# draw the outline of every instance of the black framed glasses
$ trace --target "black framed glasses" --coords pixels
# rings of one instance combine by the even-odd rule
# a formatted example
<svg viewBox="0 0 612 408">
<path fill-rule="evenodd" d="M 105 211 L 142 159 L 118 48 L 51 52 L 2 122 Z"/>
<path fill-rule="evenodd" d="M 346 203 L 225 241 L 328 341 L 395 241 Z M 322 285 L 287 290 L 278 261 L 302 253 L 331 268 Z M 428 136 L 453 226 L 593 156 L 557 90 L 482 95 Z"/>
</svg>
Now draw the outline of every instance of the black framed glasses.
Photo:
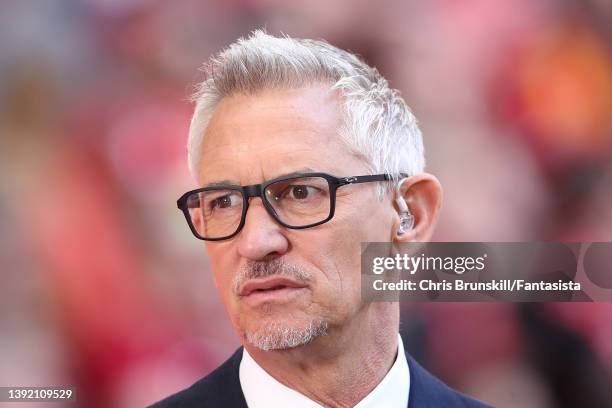
<svg viewBox="0 0 612 408">
<path fill-rule="evenodd" d="M 313 227 L 329 221 L 334 215 L 337 189 L 345 185 L 392 180 L 389 174 L 354 176 L 340 178 L 324 173 L 303 173 L 278 178 L 259 184 L 246 186 L 234 185 L 215 185 L 193 190 L 182 195 L 177 201 L 177 206 L 183 213 L 193 234 L 200 240 L 218 241 L 231 238 L 240 232 L 245 223 L 246 215 L 251 197 L 260 197 L 267 212 L 282 226 L 292 229 L 303 229 Z"/>
</svg>

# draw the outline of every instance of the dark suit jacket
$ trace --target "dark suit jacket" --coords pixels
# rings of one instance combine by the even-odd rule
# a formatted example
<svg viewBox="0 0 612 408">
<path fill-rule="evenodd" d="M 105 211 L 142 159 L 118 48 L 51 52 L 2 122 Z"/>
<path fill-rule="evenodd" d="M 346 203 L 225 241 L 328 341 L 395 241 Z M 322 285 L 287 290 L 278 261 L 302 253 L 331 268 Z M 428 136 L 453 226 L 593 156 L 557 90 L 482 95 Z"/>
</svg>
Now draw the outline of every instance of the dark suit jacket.
<svg viewBox="0 0 612 408">
<path fill-rule="evenodd" d="M 180 408 L 203 407 L 241 408 L 248 408 L 242 391 L 239 379 L 239 367 L 242 356 L 242 346 L 223 364 L 207 376 L 201 379 L 188 388 L 152 405 L 153 408 Z M 410 386 L 408 408 L 483 408 L 488 406 L 453 390 L 436 378 L 415 361 L 410 355 L 406 353 L 410 374 Z"/>
</svg>

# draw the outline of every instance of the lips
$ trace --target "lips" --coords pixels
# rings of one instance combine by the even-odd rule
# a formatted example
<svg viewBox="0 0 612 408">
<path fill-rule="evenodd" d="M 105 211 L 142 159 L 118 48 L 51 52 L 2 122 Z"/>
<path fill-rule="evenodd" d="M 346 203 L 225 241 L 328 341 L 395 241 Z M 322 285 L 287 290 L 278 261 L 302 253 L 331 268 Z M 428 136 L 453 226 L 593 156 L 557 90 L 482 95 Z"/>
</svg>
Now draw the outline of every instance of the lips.
<svg viewBox="0 0 612 408">
<path fill-rule="evenodd" d="M 246 282 L 239 290 L 239 295 L 244 297 L 261 293 L 271 293 L 279 290 L 288 289 L 295 289 L 304 288 L 306 285 L 285 278 L 273 277 L 275 278 L 257 279 L 253 279 Z"/>
</svg>

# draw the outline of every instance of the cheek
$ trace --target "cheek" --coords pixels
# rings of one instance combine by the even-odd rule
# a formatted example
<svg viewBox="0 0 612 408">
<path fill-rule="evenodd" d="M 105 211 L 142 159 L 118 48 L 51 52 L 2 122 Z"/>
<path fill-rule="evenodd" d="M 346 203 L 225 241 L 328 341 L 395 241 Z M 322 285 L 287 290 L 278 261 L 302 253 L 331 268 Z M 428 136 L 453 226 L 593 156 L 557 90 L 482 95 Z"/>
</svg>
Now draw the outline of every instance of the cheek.
<svg viewBox="0 0 612 408">
<path fill-rule="evenodd" d="M 350 234 L 348 229 L 331 224 L 326 230 L 313 231 L 312 237 L 308 240 L 310 244 L 308 248 L 304 248 L 304 255 L 309 254 L 312 264 L 319 272 L 317 287 L 313 301 L 320 304 L 326 304 L 328 309 L 339 311 L 346 311 L 354 309 L 360 302 L 360 245 Z"/>
<path fill-rule="evenodd" d="M 230 306 L 232 295 L 233 295 L 232 290 L 234 273 L 238 269 L 232 266 L 230 257 L 226 256 L 223 256 L 224 251 L 220 249 L 220 251 L 208 249 L 209 258 L 212 269 L 212 274 L 215 286 L 222 299 L 223 303 L 228 307 Z"/>
<path fill-rule="evenodd" d="M 312 240 L 317 243 L 316 252 L 321 260 L 319 267 L 323 272 L 330 283 L 342 292 L 340 297 L 347 299 L 358 297 L 360 300 L 361 278 L 361 242 L 388 242 L 393 221 L 392 214 L 380 205 L 372 205 L 371 207 L 338 215 L 333 221 L 326 225 L 326 230 L 313 235 Z M 362 214 L 370 214 L 366 217 Z"/>
</svg>

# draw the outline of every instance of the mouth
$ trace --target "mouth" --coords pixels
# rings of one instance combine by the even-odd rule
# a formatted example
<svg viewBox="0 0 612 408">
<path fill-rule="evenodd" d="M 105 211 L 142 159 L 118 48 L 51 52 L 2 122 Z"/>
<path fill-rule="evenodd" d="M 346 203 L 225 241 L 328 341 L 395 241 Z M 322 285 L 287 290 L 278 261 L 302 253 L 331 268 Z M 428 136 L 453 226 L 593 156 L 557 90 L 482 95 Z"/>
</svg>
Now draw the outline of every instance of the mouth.
<svg viewBox="0 0 612 408">
<path fill-rule="evenodd" d="M 239 294 L 242 297 L 247 297 L 287 293 L 299 290 L 305 288 L 306 285 L 296 282 L 286 278 L 277 278 L 256 279 L 250 280 L 240 287 Z"/>
</svg>

